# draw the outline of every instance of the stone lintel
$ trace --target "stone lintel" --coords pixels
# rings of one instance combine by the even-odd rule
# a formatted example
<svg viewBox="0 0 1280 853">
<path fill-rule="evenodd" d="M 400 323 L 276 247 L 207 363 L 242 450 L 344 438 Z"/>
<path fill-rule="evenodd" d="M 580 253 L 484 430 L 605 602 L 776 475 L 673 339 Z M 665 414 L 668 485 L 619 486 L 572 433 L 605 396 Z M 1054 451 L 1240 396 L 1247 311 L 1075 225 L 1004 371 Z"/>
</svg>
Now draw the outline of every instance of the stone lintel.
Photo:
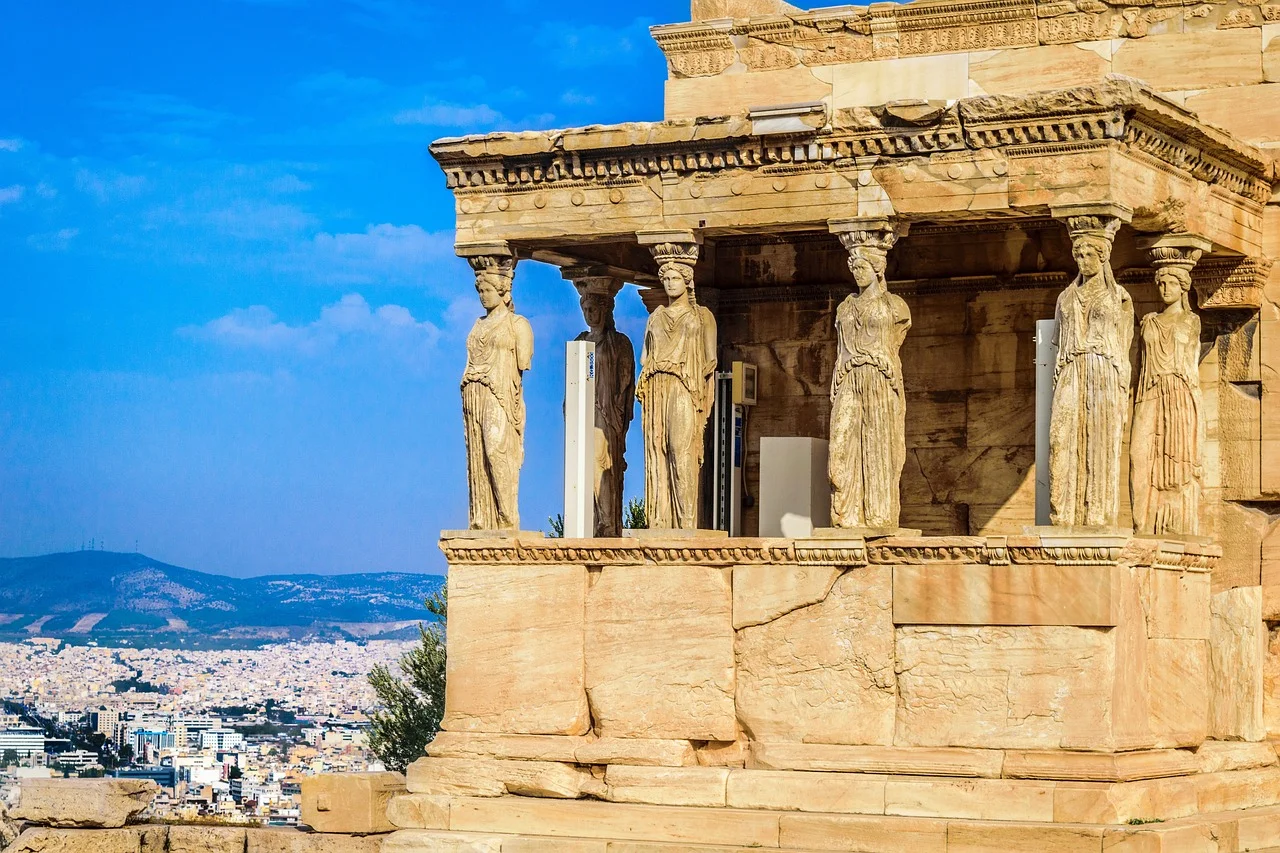
<svg viewBox="0 0 1280 853">
<path fill-rule="evenodd" d="M 461 258 L 470 258 L 490 256 L 504 258 L 515 258 L 515 253 L 509 243 L 504 240 L 471 243 L 460 243 L 455 246 L 455 253 Z"/>
<path fill-rule="evenodd" d="M 1129 223 L 1133 217 L 1133 210 L 1125 205 L 1109 201 L 1099 202 L 1077 203 L 1051 206 L 1050 211 L 1053 218 L 1064 221 L 1076 217 L 1087 216 L 1104 217 L 1116 219 L 1123 223 Z"/>
<path fill-rule="evenodd" d="M 1198 250 L 1202 253 L 1207 253 L 1213 250 L 1214 245 L 1211 240 L 1191 233 L 1166 233 L 1162 234 L 1141 236 L 1136 240 L 1137 248 L 1143 251 L 1150 251 L 1158 249 L 1170 249 L 1187 251 Z"/>
<path fill-rule="evenodd" d="M 761 136 L 772 134 L 795 133 L 811 133 L 823 127 L 826 122 L 826 106 L 822 101 L 814 102 L 750 108 L 747 115 L 751 122 L 753 135 Z"/>
<path fill-rule="evenodd" d="M 827 221 L 829 233 L 838 235 L 855 232 L 871 232 L 876 231 L 893 232 L 899 237 L 907 236 L 909 228 L 909 223 L 895 217 L 885 216 L 860 216 L 838 219 L 832 219 Z"/>
<path fill-rule="evenodd" d="M 644 246 L 653 246 L 671 243 L 691 243 L 701 245 L 702 237 L 700 233 L 691 230 L 681 229 L 665 229 L 663 230 L 656 230 L 636 232 L 637 241 Z"/>
</svg>

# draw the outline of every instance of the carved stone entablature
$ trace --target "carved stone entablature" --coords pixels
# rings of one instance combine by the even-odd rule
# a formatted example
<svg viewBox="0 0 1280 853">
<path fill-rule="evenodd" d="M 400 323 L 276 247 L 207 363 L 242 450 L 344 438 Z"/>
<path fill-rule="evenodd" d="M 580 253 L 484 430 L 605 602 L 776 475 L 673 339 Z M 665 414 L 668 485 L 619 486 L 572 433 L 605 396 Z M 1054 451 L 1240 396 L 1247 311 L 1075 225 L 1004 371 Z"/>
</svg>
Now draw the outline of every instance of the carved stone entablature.
<svg viewBox="0 0 1280 853">
<path fill-rule="evenodd" d="M 651 533 L 645 537 L 614 539 L 496 538 L 441 538 L 440 545 L 449 565 L 673 565 L 718 566 L 790 564 L 854 568 L 867 565 L 1047 564 L 1066 565 L 1125 565 L 1146 562 L 1162 570 L 1211 571 L 1221 557 L 1221 547 L 1207 542 L 1131 537 L 1122 535 L 889 537 L 869 540 L 860 539 L 658 538 Z"/>
<path fill-rule="evenodd" d="M 1197 266 L 1193 276 L 1193 282 L 1200 310 L 1228 310 L 1233 309 L 1258 310 L 1263 305 L 1264 289 L 1273 265 L 1272 259 L 1261 257 L 1248 257 L 1236 259 L 1216 259 L 1203 262 Z"/>
<path fill-rule="evenodd" d="M 688 77 L 717 75 L 740 61 L 748 70 L 769 70 L 801 64 L 815 66 L 923 55 L 1066 44 L 1123 38 L 1133 39 L 1182 30 L 1184 22 L 1195 21 L 1198 29 L 1258 28 L 1280 20 L 1280 4 L 1252 0 L 1212 0 L 1202 3 L 1153 0 L 958 0 L 839 7 L 788 15 L 655 26 L 650 30 L 676 73 Z"/>
</svg>

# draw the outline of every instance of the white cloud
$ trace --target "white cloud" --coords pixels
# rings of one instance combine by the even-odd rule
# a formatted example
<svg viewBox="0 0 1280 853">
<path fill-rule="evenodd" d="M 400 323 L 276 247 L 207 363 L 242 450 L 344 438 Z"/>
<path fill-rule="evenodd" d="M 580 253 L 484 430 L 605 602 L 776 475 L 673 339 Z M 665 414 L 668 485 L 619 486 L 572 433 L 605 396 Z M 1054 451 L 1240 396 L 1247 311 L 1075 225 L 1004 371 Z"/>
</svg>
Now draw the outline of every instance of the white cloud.
<svg viewBox="0 0 1280 853">
<path fill-rule="evenodd" d="M 304 192 L 308 191 L 312 189 L 312 184 L 304 181 L 293 174 L 287 174 L 273 180 L 268 184 L 268 188 L 273 192 L 283 194 L 288 194 Z"/>
<path fill-rule="evenodd" d="M 442 260 L 453 259 L 453 242 L 452 231 L 428 232 L 416 224 L 398 225 L 385 223 L 367 226 L 364 232 L 331 233 L 321 232 L 284 264 L 294 269 L 301 269 L 324 281 L 347 283 L 400 284 L 427 285 L 433 275 L 438 276 L 438 265 Z"/>
<path fill-rule="evenodd" d="M 504 115 L 485 104 L 469 106 L 433 101 L 428 97 L 420 108 L 402 110 L 394 116 L 393 122 L 400 125 L 422 125 L 440 127 L 487 129 L 505 121 Z"/>
<path fill-rule="evenodd" d="M 18 152 L 23 146 L 23 141 L 18 138 L 0 138 L 0 151 L 11 152 Z"/>
<path fill-rule="evenodd" d="M 323 307 L 317 319 L 308 323 L 291 325 L 283 321 L 267 306 L 257 305 L 234 310 L 201 326 L 182 328 L 179 333 L 238 348 L 281 351 L 311 356 L 330 351 L 372 345 L 408 356 L 421 353 L 437 340 L 440 330 L 432 323 L 415 319 L 409 309 L 393 303 L 374 308 L 358 293 L 344 295 L 338 302 Z"/>
<path fill-rule="evenodd" d="M 20 200 L 23 196 L 25 191 L 25 187 L 21 185 L 14 185 L 0 188 L 0 205 L 14 203 Z"/>
<path fill-rule="evenodd" d="M 148 185 L 147 177 L 140 175 L 131 175 L 120 172 L 111 172 L 99 173 L 83 168 L 76 173 L 75 180 L 76 188 L 103 204 L 136 198 L 144 192 Z"/>
<path fill-rule="evenodd" d="M 77 228 L 64 228 L 57 231 L 30 235 L 27 241 L 30 246 L 38 251 L 50 252 L 67 251 L 72 240 L 78 236 L 81 231 Z"/>
<path fill-rule="evenodd" d="M 568 90 L 561 95 L 561 102 L 567 105 L 574 106 L 585 106 L 594 105 L 597 101 L 596 96 L 584 94 L 575 90 Z"/>
</svg>

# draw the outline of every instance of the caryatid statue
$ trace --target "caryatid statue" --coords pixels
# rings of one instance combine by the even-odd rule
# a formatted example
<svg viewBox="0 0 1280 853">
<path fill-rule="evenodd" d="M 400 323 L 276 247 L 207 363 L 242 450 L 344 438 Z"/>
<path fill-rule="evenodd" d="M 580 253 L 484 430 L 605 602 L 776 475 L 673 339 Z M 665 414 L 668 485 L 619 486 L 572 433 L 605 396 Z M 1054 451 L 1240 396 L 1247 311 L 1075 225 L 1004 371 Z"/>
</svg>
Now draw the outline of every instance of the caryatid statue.
<svg viewBox="0 0 1280 853">
<path fill-rule="evenodd" d="M 461 383 L 468 475 L 470 528 L 475 529 L 519 529 L 518 488 L 523 456 L 525 413 L 521 374 L 530 367 L 533 353 L 533 332 L 527 320 L 514 312 L 511 292 L 516 259 L 507 256 L 483 255 L 467 258 L 475 273 L 477 295 L 486 313 L 475 322 L 466 340 L 467 362 Z"/>
<path fill-rule="evenodd" d="M 1140 323 L 1141 360 L 1130 445 L 1131 489 L 1134 525 L 1138 533 L 1151 534 L 1197 534 L 1202 471 L 1203 445 L 1200 406 L 1199 364 L 1201 322 L 1190 306 L 1191 270 L 1203 251 L 1197 238 L 1176 236 L 1154 241 L 1150 248 L 1157 287 L 1165 309 L 1145 315 Z"/>
<path fill-rule="evenodd" d="M 580 295 L 580 304 L 588 330 L 577 337 L 578 341 L 589 341 L 595 344 L 595 444 L 596 476 L 594 485 L 595 535 L 599 537 L 620 537 L 623 529 L 623 489 L 627 432 L 633 418 L 636 382 L 634 349 L 629 338 L 616 329 L 614 317 L 615 298 L 622 285 L 621 279 L 595 274 L 590 269 L 570 268 L 563 275 L 572 280 Z"/>
<path fill-rule="evenodd" d="M 714 398 L 714 376 L 717 364 L 717 329 L 713 314 L 695 301 L 694 266 L 699 255 L 697 242 L 661 242 L 650 246 L 669 305 L 659 307 L 651 314 L 646 327 L 636 396 L 641 403 L 645 451 L 646 512 L 650 529 L 697 529 L 698 502 L 705 429 Z"/>
<path fill-rule="evenodd" d="M 886 219 L 872 220 L 849 220 L 829 223 L 850 255 L 848 262 L 858 289 L 843 300 L 836 310 L 837 356 L 832 380 L 828 470 L 832 488 L 831 515 L 833 526 L 840 528 L 894 529 L 900 524 L 900 479 L 906 456 L 903 373 L 899 353 L 912 322 L 906 301 L 887 290 L 886 275 L 888 253 L 902 232 Z"/>
<path fill-rule="evenodd" d="M 1052 525 L 1067 527 L 1113 527 L 1118 523 L 1122 441 L 1128 412 L 1131 377 L 1130 348 L 1134 330 L 1134 313 L 1131 295 L 1117 282 L 1110 262 L 1113 240 L 1122 222 L 1114 205 L 1092 208 L 1073 207 L 1058 215 L 1066 220 L 1079 273 L 1058 297 L 1055 311 L 1057 356 L 1050 423 L 1050 505 Z"/>
</svg>

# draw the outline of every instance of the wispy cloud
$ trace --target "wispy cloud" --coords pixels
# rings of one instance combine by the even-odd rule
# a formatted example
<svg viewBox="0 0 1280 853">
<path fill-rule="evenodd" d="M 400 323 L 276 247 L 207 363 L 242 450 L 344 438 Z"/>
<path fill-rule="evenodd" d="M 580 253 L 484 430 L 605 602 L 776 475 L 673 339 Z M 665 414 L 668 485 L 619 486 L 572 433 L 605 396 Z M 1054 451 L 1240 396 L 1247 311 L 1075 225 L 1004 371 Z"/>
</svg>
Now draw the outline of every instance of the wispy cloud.
<svg viewBox="0 0 1280 853">
<path fill-rule="evenodd" d="M 13 185 L 5 187 L 0 187 L 0 205 L 10 204 L 21 200 L 25 192 L 25 187 L 21 185 Z"/>
<path fill-rule="evenodd" d="M 317 319 L 307 323 L 292 325 L 283 321 L 268 306 L 256 305 L 234 310 L 201 326 L 180 328 L 180 334 L 232 347 L 292 353 L 313 357 L 339 348 L 358 347 L 371 344 L 405 355 L 420 354 L 437 340 L 440 330 L 432 323 L 415 319 L 409 309 L 396 304 L 387 304 L 374 308 L 359 293 L 352 293 L 322 308 Z"/>
<path fill-rule="evenodd" d="M 65 251 L 69 248 L 71 243 L 80 233 L 79 228 L 63 228 L 55 231 L 31 235 L 27 238 L 27 242 L 33 249 L 43 252 L 60 252 Z"/>
<path fill-rule="evenodd" d="M 322 281 L 355 284 L 402 284 L 425 286 L 431 284 L 431 278 L 440 276 L 439 265 L 442 260 L 453 259 L 452 233 L 447 231 L 429 232 L 416 224 L 402 225 L 384 224 L 368 225 L 363 232 L 332 233 L 322 232 L 300 247 L 285 263 Z"/>
<path fill-rule="evenodd" d="M 126 120 L 143 123 L 154 129 L 168 132 L 183 131 L 206 131 L 211 130 L 235 118 L 232 114 L 195 105 L 184 99 L 169 94 L 118 90 L 101 90 L 91 95 L 91 102 L 96 109 Z"/>
<path fill-rule="evenodd" d="M 144 175 L 135 175 L 114 171 L 95 172 L 85 167 L 77 171 L 74 181 L 77 189 L 93 198 L 101 204 L 108 204 L 112 202 L 137 198 L 147 189 L 148 181 Z"/>
<path fill-rule="evenodd" d="M 421 107 L 402 110 L 394 116 L 394 123 L 402 125 L 423 125 L 437 127 L 462 128 L 488 128 L 506 122 L 504 115 L 485 104 L 467 106 L 443 102 L 436 102 L 427 98 Z"/>
<path fill-rule="evenodd" d="M 23 140 L 16 138 L 0 138 L 0 151 L 11 152 L 18 152 L 23 146 Z"/>
<path fill-rule="evenodd" d="M 614 28 L 595 25 L 566 26 L 560 22 L 550 22 L 543 24 L 536 34 L 535 39 L 548 63 L 560 68 L 577 69 L 601 66 L 615 67 L 636 61 L 641 54 L 641 47 L 651 45 L 647 28 L 655 22 L 647 18 L 636 18 L 626 25 Z"/>
</svg>

